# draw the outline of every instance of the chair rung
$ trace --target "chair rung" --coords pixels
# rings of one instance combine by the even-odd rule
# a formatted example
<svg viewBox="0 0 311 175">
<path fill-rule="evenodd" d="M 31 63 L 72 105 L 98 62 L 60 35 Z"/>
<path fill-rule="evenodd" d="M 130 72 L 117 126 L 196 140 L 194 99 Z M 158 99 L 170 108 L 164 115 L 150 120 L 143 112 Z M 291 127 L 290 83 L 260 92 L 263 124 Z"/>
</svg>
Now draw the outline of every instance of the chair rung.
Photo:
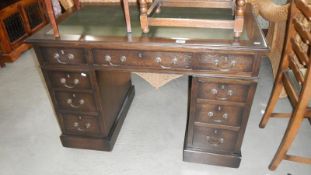
<svg viewBox="0 0 311 175">
<path fill-rule="evenodd" d="M 301 50 L 300 46 L 296 43 L 294 39 L 291 39 L 292 47 L 297 57 L 302 64 L 305 65 L 309 63 L 309 59 L 307 55 Z"/>
<path fill-rule="evenodd" d="M 300 156 L 286 155 L 284 159 L 287 160 L 296 162 L 300 163 L 311 164 L 311 158 L 308 158 Z"/>
<path fill-rule="evenodd" d="M 178 27 L 187 27 L 206 28 L 214 28 L 229 29 L 233 29 L 234 27 L 234 21 L 232 20 L 214 20 L 196 19 L 192 19 L 190 22 L 188 19 L 174 18 L 148 18 L 149 24 L 151 26 L 162 26 L 173 27 L 171 26 Z"/>
<path fill-rule="evenodd" d="M 300 71 L 298 66 L 297 63 L 296 64 L 294 60 L 296 60 L 291 56 L 289 56 L 290 60 L 289 58 L 289 66 L 291 70 L 292 70 L 295 77 L 298 82 L 302 84 L 304 82 L 304 78 L 301 72 Z"/>
<path fill-rule="evenodd" d="M 303 28 L 301 23 L 299 23 L 297 19 L 294 19 L 293 21 L 295 28 L 297 32 L 300 36 L 301 39 L 307 44 L 311 44 L 311 34 L 309 33 L 305 30 Z"/>
<path fill-rule="evenodd" d="M 270 117 L 273 118 L 291 118 L 292 114 L 293 113 L 272 113 Z M 305 118 L 311 118 L 311 114 L 310 111 L 306 111 Z"/>
<path fill-rule="evenodd" d="M 290 118 L 292 114 L 293 113 L 272 113 L 271 116 L 273 118 Z"/>
<path fill-rule="evenodd" d="M 172 6 L 173 7 L 189 7 L 200 8 L 204 8 L 208 7 L 211 8 L 233 8 L 234 6 L 234 1 L 230 0 L 232 1 L 222 1 L 224 2 L 218 1 L 214 1 L 198 0 L 194 1 L 186 0 L 162 0 L 162 5 L 168 7 Z"/>
</svg>

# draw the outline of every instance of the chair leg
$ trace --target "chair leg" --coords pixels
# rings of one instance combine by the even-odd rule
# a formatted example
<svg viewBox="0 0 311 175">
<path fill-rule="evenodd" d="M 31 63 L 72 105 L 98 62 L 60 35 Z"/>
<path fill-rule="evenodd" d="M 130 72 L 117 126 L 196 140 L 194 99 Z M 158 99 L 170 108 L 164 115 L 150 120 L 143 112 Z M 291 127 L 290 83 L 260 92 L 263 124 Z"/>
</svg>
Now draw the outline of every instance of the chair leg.
<svg viewBox="0 0 311 175">
<path fill-rule="evenodd" d="M 141 27 L 144 33 L 148 33 L 149 31 L 148 17 L 147 14 L 148 9 L 146 0 L 139 0 L 140 8 L 140 15 Z"/>
<path fill-rule="evenodd" d="M 266 125 L 275 107 L 281 93 L 283 88 L 282 81 L 282 73 L 279 72 L 276 78 L 275 83 L 273 89 L 271 93 L 273 95 L 271 95 L 267 106 L 264 114 L 259 125 L 260 128 L 264 128 Z"/>
<path fill-rule="evenodd" d="M 282 160 L 286 158 L 288 150 L 289 149 L 297 134 L 302 122 L 304 118 L 304 107 L 306 106 L 301 105 L 300 106 L 296 108 L 290 120 L 287 128 L 284 135 L 280 145 L 274 157 L 269 166 L 270 171 L 271 170 L 275 170 L 278 166 Z"/>
<path fill-rule="evenodd" d="M 131 23 L 129 8 L 129 5 L 128 0 L 123 0 L 123 6 L 124 12 L 126 23 L 127 28 L 127 32 L 130 33 L 132 32 Z"/>
</svg>

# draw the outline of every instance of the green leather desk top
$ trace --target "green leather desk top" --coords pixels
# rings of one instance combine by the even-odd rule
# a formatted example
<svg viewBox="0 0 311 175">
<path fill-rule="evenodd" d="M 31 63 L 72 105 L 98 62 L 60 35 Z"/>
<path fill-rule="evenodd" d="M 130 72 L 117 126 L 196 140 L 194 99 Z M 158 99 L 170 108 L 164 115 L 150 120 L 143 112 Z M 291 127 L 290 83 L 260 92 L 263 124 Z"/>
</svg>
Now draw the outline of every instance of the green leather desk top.
<svg viewBox="0 0 311 175">
<path fill-rule="evenodd" d="M 122 9 L 118 6 L 89 5 L 87 6 L 83 6 L 80 10 L 70 14 L 59 22 L 59 27 L 61 38 L 56 40 L 53 36 L 53 31 L 49 25 L 28 39 L 27 41 L 31 43 L 50 40 L 48 41 L 60 41 L 99 42 L 111 42 L 115 41 L 130 42 L 144 42 L 148 39 L 148 42 L 154 42 L 181 43 L 185 45 L 192 44 L 219 46 L 219 45 L 229 47 L 248 47 L 254 49 L 267 50 L 267 46 L 263 36 L 253 16 L 249 15 L 250 17 L 245 20 L 245 28 L 238 45 L 234 44 L 234 34 L 232 29 L 218 29 L 196 28 L 170 27 L 162 27 L 150 26 L 150 32 L 146 34 L 143 33 L 140 26 L 139 16 L 139 12 L 136 6 L 131 6 L 131 14 L 132 32 L 129 36 L 126 31 L 126 27 Z M 233 18 L 231 9 L 182 8 L 162 7 L 160 14 L 154 14 L 154 16 L 159 18 L 166 17 L 183 18 L 206 19 L 227 19 L 229 20 Z"/>
</svg>

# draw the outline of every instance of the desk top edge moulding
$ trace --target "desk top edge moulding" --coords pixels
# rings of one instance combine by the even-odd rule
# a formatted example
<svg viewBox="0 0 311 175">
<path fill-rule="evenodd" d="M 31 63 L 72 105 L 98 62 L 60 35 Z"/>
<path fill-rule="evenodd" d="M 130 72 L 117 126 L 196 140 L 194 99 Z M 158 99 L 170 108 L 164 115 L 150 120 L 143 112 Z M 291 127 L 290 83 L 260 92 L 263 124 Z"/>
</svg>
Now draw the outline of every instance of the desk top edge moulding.
<svg viewBox="0 0 311 175">
<path fill-rule="evenodd" d="M 131 72 L 179 74 L 190 76 L 187 112 L 188 117 L 185 132 L 183 155 L 183 161 L 238 168 L 242 157 L 241 147 L 257 84 L 261 59 L 269 50 L 261 30 L 252 11 L 250 4 L 245 4 L 243 31 L 238 35 L 230 28 L 221 28 L 217 30 L 209 28 L 174 26 L 151 26 L 147 34 L 143 32 L 141 26 L 141 7 L 129 6 L 130 23 L 126 23 L 126 13 L 120 5 L 100 5 L 80 4 L 76 0 L 75 7 L 56 19 L 53 15 L 53 10 L 48 10 L 52 25 L 48 25 L 26 40 L 33 45 L 46 84 L 61 131 L 60 140 L 64 147 L 108 151 L 112 150 L 134 96 L 135 92 L 131 79 Z M 218 20 L 232 19 L 232 10 L 227 8 L 215 9 L 200 8 L 193 10 L 188 7 L 176 7 L 168 5 L 161 6 L 160 13 L 154 15 L 161 18 L 165 17 L 188 16 L 194 19 L 210 18 Z M 48 7 L 51 1 L 45 0 Z"/>
</svg>

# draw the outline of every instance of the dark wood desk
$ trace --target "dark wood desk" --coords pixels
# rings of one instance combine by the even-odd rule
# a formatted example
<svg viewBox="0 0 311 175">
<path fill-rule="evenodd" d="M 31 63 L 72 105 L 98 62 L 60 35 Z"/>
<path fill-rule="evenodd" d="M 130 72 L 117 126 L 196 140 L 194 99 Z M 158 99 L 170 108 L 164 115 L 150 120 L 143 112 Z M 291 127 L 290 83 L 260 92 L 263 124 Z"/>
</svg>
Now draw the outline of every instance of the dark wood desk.
<svg viewBox="0 0 311 175">
<path fill-rule="evenodd" d="M 73 11 L 63 16 L 59 24 L 61 38 L 55 39 L 52 34 L 52 29 L 48 26 L 27 40 L 34 46 L 54 107 L 62 133 L 61 138 L 62 144 L 67 147 L 111 151 L 116 140 L 127 112 L 134 97 L 134 87 L 131 82 L 130 76 L 131 72 L 176 73 L 191 76 L 189 88 L 188 123 L 186 130 L 184 146 L 184 160 L 188 161 L 233 167 L 238 167 L 241 159 L 241 154 L 240 150 L 252 103 L 257 83 L 261 56 L 267 52 L 268 48 L 249 6 L 247 8 L 245 16 L 245 27 L 240 40 L 234 40 L 233 30 L 186 28 L 151 27 L 149 33 L 143 34 L 140 28 L 139 12 L 132 6 L 132 35 L 127 35 L 121 7 L 111 6 L 86 6 L 77 12 Z M 173 8 L 162 8 L 161 15 L 177 16 L 188 15 L 192 18 L 199 17 L 228 18 L 232 17 L 231 11 L 223 9 L 213 10 Z"/>
</svg>

